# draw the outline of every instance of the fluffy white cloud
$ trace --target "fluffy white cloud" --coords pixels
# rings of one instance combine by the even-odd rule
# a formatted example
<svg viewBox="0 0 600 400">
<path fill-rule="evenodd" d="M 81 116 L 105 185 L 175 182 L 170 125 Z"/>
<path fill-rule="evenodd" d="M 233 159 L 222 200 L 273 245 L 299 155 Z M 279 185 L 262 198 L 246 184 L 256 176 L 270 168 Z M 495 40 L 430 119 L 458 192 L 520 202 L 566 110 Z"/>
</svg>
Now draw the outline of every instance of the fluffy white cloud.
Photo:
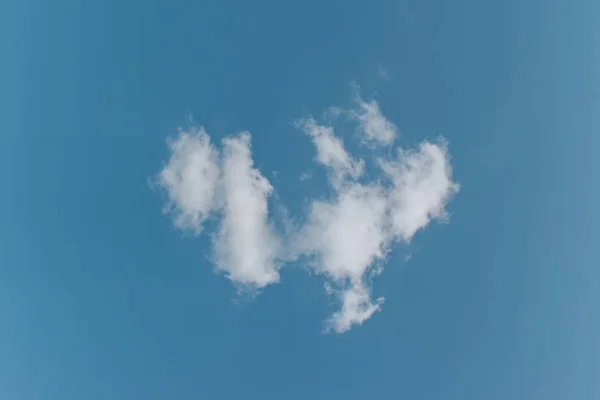
<svg viewBox="0 0 600 400">
<path fill-rule="evenodd" d="M 203 128 L 192 129 L 188 132 L 180 132 L 178 138 L 167 140 L 172 154 L 170 159 L 158 176 L 158 182 L 165 190 L 169 199 L 164 211 L 172 213 L 175 225 L 181 229 L 194 231 L 199 234 L 202 230 L 202 225 L 206 218 L 215 210 L 216 202 L 216 190 L 219 179 L 218 153 L 210 141 L 209 137 Z"/>
<path fill-rule="evenodd" d="M 329 277 L 338 290 L 341 308 L 329 321 L 329 328 L 341 333 L 346 331 L 354 325 L 360 325 L 378 311 L 384 299 L 372 300 L 367 280 L 371 270 L 381 266 L 392 243 L 397 240 L 410 241 L 413 235 L 432 219 L 445 217 L 445 203 L 459 188 L 451 179 L 451 171 L 445 143 L 435 144 L 424 142 L 419 149 L 410 151 L 399 149 L 397 159 L 378 162 L 384 173 L 383 179 L 365 185 L 356 181 L 359 175 L 344 173 L 353 165 L 364 165 L 363 160 L 353 161 L 344 148 L 341 140 L 336 137 L 333 128 L 319 125 L 310 120 L 299 126 L 307 130 L 313 140 L 318 155 L 317 160 L 331 172 L 331 182 L 336 191 L 334 199 L 327 201 L 313 201 L 307 221 L 295 243 L 298 253 L 311 256 L 316 271 Z M 385 126 L 393 126 L 377 111 L 375 128 L 363 130 L 365 137 L 377 130 L 380 134 Z M 338 157 L 334 158 L 321 155 L 332 153 L 333 147 Z"/>
<path fill-rule="evenodd" d="M 342 140 L 335 136 L 332 128 L 317 124 L 313 118 L 297 121 L 295 125 L 311 137 L 316 148 L 317 154 L 316 160 L 321 164 L 329 168 L 332 181 L 336 186 L 342 183 L 346 177 L 357 178 L 363 173 L 364 163 L 361 161 L 356 161 L 352 159 L 345 149 Z"/>
<path fill-rule="evenodd" d="M 453 182 L 451 178 L 452 171 L 450 165 L 446 142 L 441 139 L 439 143 L 422 142 L 418 150 L 408 150 L 398 149 L 398 157 L 392 162 L 382 161 L 381 166 L 386 175 L 391 179 L 393 185 L 389 195 L 389 204 L 392 223 L 392 233 L 408 242 L 416 232 L 427 225 L 431 219 L 445 219 L 447 215 L 445 206 L 450 197 L 459 191 L 459 185 Z"/>
<path fill-rule="evenodd" d="M 213 238 L 214 256 L 217 269 L 224 272 L 234 283 L 253 288 L 260 288 L 279 280 L 277 257 L 280 248 L 279 239 L 268 221 L 268 208 L 267 201 L 273 190 L 269 182 L 253 165 L 250 143 L 250 134 L 246 133 L 223 140 L 223 154 L 220 155 L 203 128 L 194 128 L 187 132 L 181 132 L 178 138 L 167 140 L 172 153 L 170 159 L 158 176 L 158 184 L 164 188 L 169 198 L 166 210 L 173 215 L 175 225 L 179 228 L 201 233 L 204 221 L 212 215 L 221 216 L 218 234 Z"/>
<path fill-rule="evenodd" d="M 332 330 L 338 333 L 342 333 L 348 331 L 355 325 L 360 325 L 371 317 L 375 312 L 379 311 L 384 298 L 378 298 L 374 302 L 366 285 L 360 281 L 355 281 L 339 293 L 342 305 L 340 310 L 334 313 L 328 321 L 327 330 Z M 333 291 L 328 286 L 329 292 Z"/>
<path fill-rule="evenodd" d="M 269 182 L 253 165 L 250 144 L 250 134 L 244 133 L 236 137 L 223 140 L 224 148 L 222 186 L 224 200 L 223 215 L 219 231 L 214 241 L 216 263 L 218 268 L 225 272 L 232 281 L 245 285 L 260 288 L 279 280 L 277 257 L 280 249 L 280 242 L 268 220 L 269 213 L 267 200 L 274 189 Z"/>
<path fill-rule="evenodd" d="M 358 109 L 354 110 L 350 112 L 353 117 L 359 121 L 360 127 L 366 141 L 370 142 L 374 142 L 378 144 L 387 146 L 392 144 L 397 136 L 398 130 L 396 126 L 393 123 L 383 116 L 378 103 L 374 100 L 366 102 L 359 97 L 358 100 Z"/>
<path fill-rule="evenodd" d="M 388 239 L 386 231 L 386 214 L 387 202 L 383 189 L 375 185 L 365 186 L 358 183 L 352 183 L 340 189 L 335 199 L 329 202 L 321 201 L 313 201 L 307 222 L 301 230 L 298 240 L 294 241 L 298 253 L 313 256 L 315 270 L 331 279 L 334 285 L 342 290 L 338 292 L 343 309 L 333 315 L 329 327 L 338 332 L 344 332 L 354 324 L 360 324 L 378 310 L 383 298 L 373 302 L 367 287 L 367 271 L 378 262 L 382 262 L 385 256 Z"/>
<path fill-rule="evenodd" d="M 373 298 L 371 278 L 382 272 L 386 258 L 395 242 L 409 242 L 417 231 L 425 227 L 431 220 L 447 218 L 446 203 L 460 188 L 452 180 L 452 173 L 447 146 L 444 141 L 422 143 L 418 148 L 410 150 L 398 148 L 394 158 L 387 160 L 374 157 L 375 164 L 381 173 L 369 182 L 364 175 L 365 161 L 351 156 L 331 126 L 321 125 L 311 118 L 297 121 L 295 125 L 310 137 L 316 149 L 315 161 L 326 169 L 333 192 L 331 198 L 312 201 L 307 215 L 297 219 L 303 223 L 292 227 L 286 213 L 278 213 L 283 232 L 277 232 L 270 222 L 268 200 L 274 190 L 270 183 L 253 165 L 249 132 L 224 139 L 222 154 L 213 146 L 202 128 L 181 135 L 168 143 L 173 154 L 159 175 L 159 183 L 169 195 L 168 208 L 172 213 L 176 227 L 201 232 L 203 220 L 213 214 L 219 218 L 219 227 L 213 237 L 213 251 L 216 268 L 237 284 L 258 289 L 280 280 L 279 271 L 283 263 L 307 259 L 314 271 L 328 278 L 327 291 L 338 298 L 341 307 L 327 320 L 327 329 L 341 333 L 361 324 L 382 308 L 384 298 Z M 383 116 L 376 102 L 359 100 L 357 109 L 343 112 L 357 123 L 363 140 L 383 146 L 390 146 L 397 136 L 398 128 Z"/>
<path fill-rule="evenodd" d="M 335 199 L 329 202 L 323 201 L 313 201 L 307 223 L 303 227 L 296 244 L 302 252 L 316 255 L 317 260 L 315 267 L 318 272 L 327 274 L 333 279 L 339 281 L 347 279 L 355 280 L 361 278 L 367 267 L 372 264 L 375 260 L 384 258 L 385 253 L 383 247 L 386 239 L 385 228 L 386 198 L 380 187 L 374 186 L 364 186 L 357 183 L 342 189 Z"/>
</svg>

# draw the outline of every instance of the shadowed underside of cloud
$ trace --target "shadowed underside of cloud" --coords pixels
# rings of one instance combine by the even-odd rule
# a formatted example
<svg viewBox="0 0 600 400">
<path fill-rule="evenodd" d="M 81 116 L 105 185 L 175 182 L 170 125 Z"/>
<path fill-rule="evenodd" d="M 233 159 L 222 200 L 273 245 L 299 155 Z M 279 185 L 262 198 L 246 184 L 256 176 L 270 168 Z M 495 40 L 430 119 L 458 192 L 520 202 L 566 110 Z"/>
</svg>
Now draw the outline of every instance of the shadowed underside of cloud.
<svg viewBox="0 0 600 400">
<path fill-rule="evenodd" d="M 442 138 L 436 142 L 424 142 L 415 149 L 397 149 L 393 159 L 383 159 L 374 154 L 372 158 L 380 173 L 377 179 L 365 180 L 365 161 L 349 154 L 333 127 L 319 124 L 312 118 L 296 121 L 295 125 L 312 140 L 316 151 L 315 161 L 327 170 L 329 182 L 333 190 L 331 198 L 312 201 L 307 215 L 299 218 L 304 222 L 296 229 L 278 233 L 268 209 L 268 200 L 274 190 L 271 184 L 253 165 L 249 132 L 222 140 L 221 152 L 214 146 L 202 127 L 180 132 L 179 137 L 168 141 L 172 156 L 158 176 L 158 182 L 167 194 L 169 200 L 165 209 L 172 217 L 176 227 L 200 235 L 205 220 L 213 215 L 218 218 L 219 228 L 213 236 L 213 254 L 217 270 L 223 271 L 230 280 L 241 287 L 259 289 L 279 281 L 279 271 L 286 263 L 307 262 L 315 272 L 327 277 L 327 293 L 338 297 L 341 306 L 327 322 L 327 329 L 340 333 L 364 322 L 380 309 L 384 298 L 372 298 L 370 276 L 381 271 L 392 245 L 397 242 L 408 243 L 416 233 L 432 220 L 447 220 L 446 203 L 460 188 L 453 180 L 447 144 Z M 383 116 L 377 102 L 359 99 L 357 109 L 343 111 L 356 122 L 363 141 L 385 147 L 393 144 L 398 132 L 397 127 Z"/>
</svg>

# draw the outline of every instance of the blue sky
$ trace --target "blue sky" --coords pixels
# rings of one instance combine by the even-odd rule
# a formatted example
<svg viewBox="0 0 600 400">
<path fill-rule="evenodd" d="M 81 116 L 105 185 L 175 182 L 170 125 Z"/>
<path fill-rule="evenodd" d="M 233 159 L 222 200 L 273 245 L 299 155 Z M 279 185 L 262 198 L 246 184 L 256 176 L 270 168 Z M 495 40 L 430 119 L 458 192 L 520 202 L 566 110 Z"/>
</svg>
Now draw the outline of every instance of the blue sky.
<svg viewBox="0 0 600 400">
<path fill-rule="evenodd" d="M 0 237 L 0 397 L 4 399 L 322 399 L 597 399 L 600 395 L 600 345 L 598 236 L 597 133 L 600 126 L 600 33 L 594 1 L 510 0 L 505 2 L 455 1 L 302 1 L 114 1 L 92 2 L 30 0 L 4 4 L 0 24 L 0 129 L 1 212 Z M 176 142 L 181 131 L 198 142 L 200 125 L 211 139 L 216 162 L 190 158 L 218 172 L 212 186 L 204 179 L 160 181 L 161 171 L 177 168 L 166 138 Z M 365 105 L 375 105 L 389 124 L 378 124 L 376 132 L 395 132 L 394 144 L 366 140 Z M 352 324 L 331 324 L 345 293 L 363 294 Z M 406 159 L 423 167 L 426 185 L 428 197 L 406 183 Z M 410 212 L 427 204 L 417 232 L 407 229 Z M 362 274 L 357 258 L 388 251 Z M 343 140 L 344 154 L 320 159 L 337 139 Z M 340 214 L 339 200 L 350 192 L 357 208 Z M 395 174 L 387 175 L 376 165 L 377 157 L 396 164 Z M 432 144 L 437 158 L 420 157 L 424 141 Z M 331 224 L 343 213 L 362 223 Z M 251 153 L 238 135 L 243 130 L 251 134 Z M 336 119 L 323 114 L 333 105 L 343 111 Z M 414 151 L 396 158 L 396 148 Z M 447 210 L 447 224 L 435 220 Z M 183 165 L 203 171 L 184 157 Z M 178 215 L 192 218 L 176 226 Z M 360 249 L 375 240 L 370 253 Z M 357 226 L 371 227 L 365 237 Z"/>
</svg>

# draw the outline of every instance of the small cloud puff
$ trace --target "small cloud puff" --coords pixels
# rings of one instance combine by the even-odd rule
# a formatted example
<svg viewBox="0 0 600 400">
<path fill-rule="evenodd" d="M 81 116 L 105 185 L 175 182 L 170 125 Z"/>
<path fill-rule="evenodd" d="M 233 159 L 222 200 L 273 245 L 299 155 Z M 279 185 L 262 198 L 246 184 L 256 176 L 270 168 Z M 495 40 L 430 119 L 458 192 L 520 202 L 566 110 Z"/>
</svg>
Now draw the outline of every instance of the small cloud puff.
<svg viewBox="0 0 600 400">
<path fill-rule="evenodd" d="M 178 139 L 171 139 L 167 141 L 172 154 L 168 163 L 158 175 L 158 182 L 168 194 L 169 200 L 164 210 L 172 214 L 174 222 L 177 227 L 185 230 L 190 229 L 197 233 L 201 233 L 203 223 L 214 210 L 216 205 L 216 188 L 220 178 L 220 172 L 218 164 L 218 154 L 204 129 L 193 129 L 188 132 L 180 132 Z"/>
<path fill-rule="evenodd" d="M 392 145 L 398 134 L 398 129 L 393 123 L 384 117 L 377 102 L 375 101 L 366 102 L 359 97 L 358 98 L 358 110 L 351 110 L 351 116 L 353 117 L 359 122 L 361 131 L 366 141 L 380 145 L 387 146 Z"/>
</svg>

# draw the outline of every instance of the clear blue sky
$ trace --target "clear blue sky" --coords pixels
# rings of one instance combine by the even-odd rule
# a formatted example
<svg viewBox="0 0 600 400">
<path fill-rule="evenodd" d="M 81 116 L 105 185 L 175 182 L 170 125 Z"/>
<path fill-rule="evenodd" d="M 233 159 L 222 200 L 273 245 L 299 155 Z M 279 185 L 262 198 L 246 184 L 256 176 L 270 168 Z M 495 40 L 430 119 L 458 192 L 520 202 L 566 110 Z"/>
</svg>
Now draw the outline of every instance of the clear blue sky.
<svg viewBox="0 0 600 400">
<path fill-rule="evenodd" d="M 141 1 L 22 0 L 0 4 L 0 180 L 4 189 L 0 198 L 0 398 L 8 400 L 67 399 L 388 399 L 463 400 L 600 399 L 600 265 L 598 261 L 599 217 L 600 48 L 599 5 L 593 0 L 419 1 Z M 433 222 L 389 258 L 382 275 L 374 278 L 373 295 L 386 297 L 381 312 L 343 334 L 322 334 L 323 323 L 337 307 L 323 290 L 323 281 L 300 268 L 283 268 L 280 283 L 267 286 L 255 299 L 239 298 L 234 287 L 208 260 L 209 238 L 182 233 L 163 212 L 165 196 L 147 184 L 170 158 L 166 143 L 191 112 L 218 145 L 223 137 L 242 130 L 251 131 L 255 166 L 272 182 L 282 203 L 299 208 L 304 197 L 320 193 L 320 180 L 299 181 L 301 173 L 315 171 L 311 141 L 291 127 L 294 119 L 322 113 L 329 106 L 350 104 L 353 81 L 366 99 L 376 98 L 384 114 L 399 127 L 401 145 L 410 147 L 441 134 L 448 140 L 454 179 L 462 188 L 446 207 L 451 216 L 448 225 Z"/>
</svg>

